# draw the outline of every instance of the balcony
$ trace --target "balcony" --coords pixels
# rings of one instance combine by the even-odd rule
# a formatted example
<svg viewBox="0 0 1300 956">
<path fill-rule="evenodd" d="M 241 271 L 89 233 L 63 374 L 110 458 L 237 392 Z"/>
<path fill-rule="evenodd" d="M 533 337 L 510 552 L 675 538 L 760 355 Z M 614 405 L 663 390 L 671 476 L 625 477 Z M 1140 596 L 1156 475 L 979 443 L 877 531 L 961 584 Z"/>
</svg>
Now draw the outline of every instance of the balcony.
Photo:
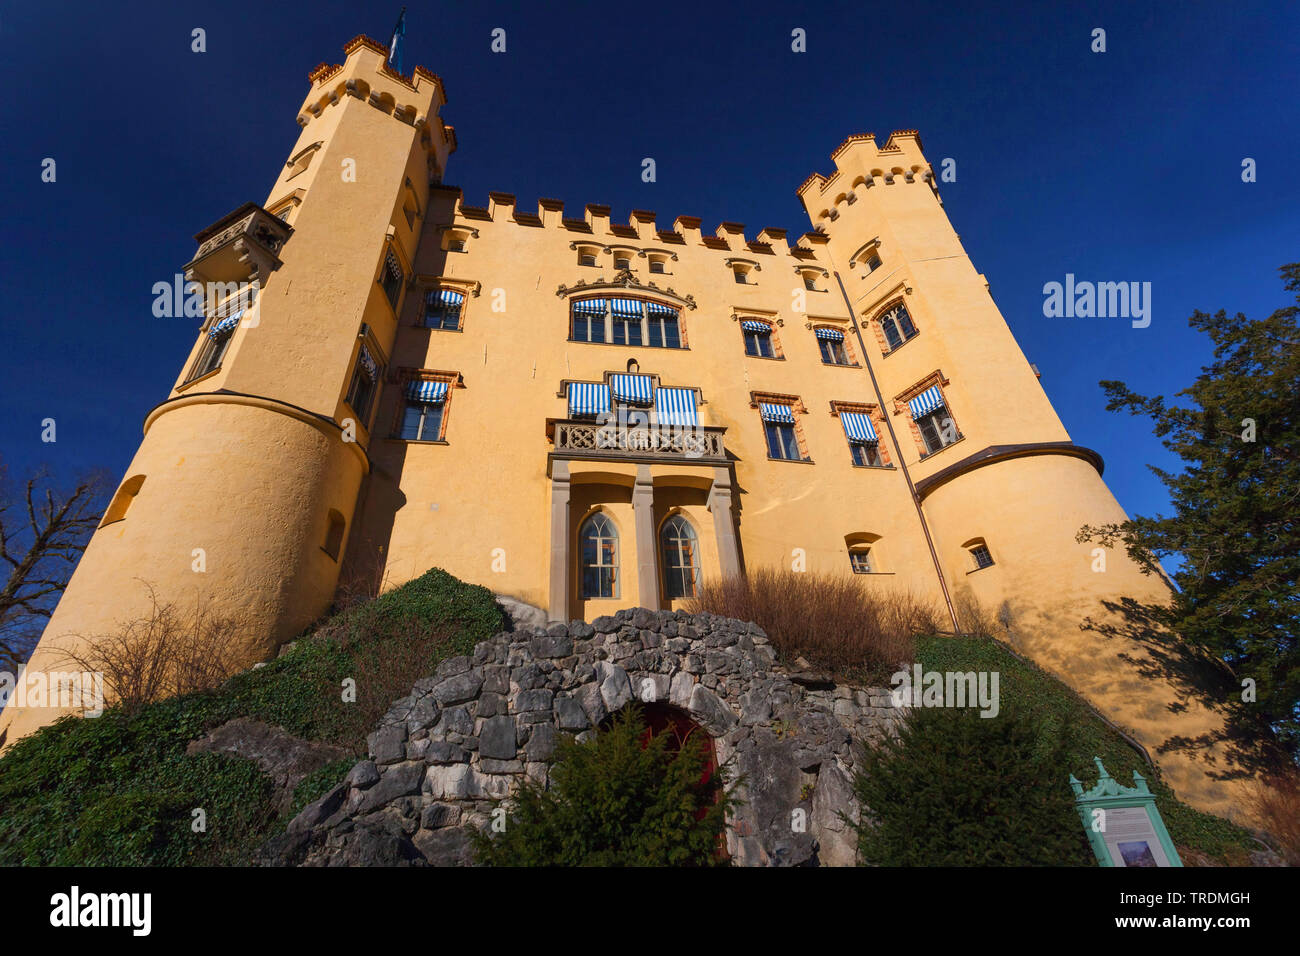
<svg viewBox="0 0 1300 956">
<path fill-rule="evenodd" d="M 202 283 L 256 283 L 264 285 L 269 274 L 281 265 L 278 253 L 293 231 L 291 227 L 255 203 L 248 202 L 194 236 L 199 247 L 193 260 L 185 266 L 186 280 Z"/>
<path fill-rule="evenodd" d="M 728 461 L 724 444 L 725 427 L 640 425 L 634 426 L 612 422 L 605 424 L 572 419 L 560 420 L 547 420 L 547 435 L 554 445 L 552 457 L 568 459 L 604 459 L 628 461 L 695 463 L 713 465 L 727 465 Z"/>
</svg>

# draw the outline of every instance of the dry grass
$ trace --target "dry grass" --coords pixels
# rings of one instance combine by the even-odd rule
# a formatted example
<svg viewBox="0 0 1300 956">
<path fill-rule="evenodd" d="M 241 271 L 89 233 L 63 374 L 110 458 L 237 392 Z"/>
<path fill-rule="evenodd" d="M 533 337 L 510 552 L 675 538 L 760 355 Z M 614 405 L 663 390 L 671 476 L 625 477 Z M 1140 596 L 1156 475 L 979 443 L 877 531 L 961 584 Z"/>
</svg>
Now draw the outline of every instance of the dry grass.
<svg viewBox="0 0 1300 956">
<path fill-rule="evenodd" d="M 1275 848 L 1290 867 L 1300 866 L 1300 774 L 1292 772 L 1267 778 L 1256 790 L 1252 801 L 1254 814 L 1263 828 L 1273 839 Z"/>
<path fill-rule="evenodd" d="M 759 569 L 744 576 L 706 583 L 691 607 L 693 612 L 708 612 L 757 623 L 767 633 L 783 662 L 791 663 L 801 656 L 813 665 L 840 675 L 883 679 L 897 670 L 900 663 L 913 660 L 915 635 L 934 633 L 940 624 L 934 607 L 908 593 L 871 590 L 855 577 Z"/>
<path fill-rule="evenodd" d="M 81 671 L 103 674 L 107 698 L 132 714 L 148 704 L 162 699 L 213 688 L 249 664 L 250 650 L 241 638 L 237 620 L 214 613 L 209 600 L 199 595 L 190 607 L 182 608 L 176 604 L 160 602 L 153 587 L 146 583 L 150 604 L 150 612 L 139 618 L 121 623 L 115 632 L 87 637 L 75 636 L 73 645 L 63 651 L 64 659 Z"/>
</svg>

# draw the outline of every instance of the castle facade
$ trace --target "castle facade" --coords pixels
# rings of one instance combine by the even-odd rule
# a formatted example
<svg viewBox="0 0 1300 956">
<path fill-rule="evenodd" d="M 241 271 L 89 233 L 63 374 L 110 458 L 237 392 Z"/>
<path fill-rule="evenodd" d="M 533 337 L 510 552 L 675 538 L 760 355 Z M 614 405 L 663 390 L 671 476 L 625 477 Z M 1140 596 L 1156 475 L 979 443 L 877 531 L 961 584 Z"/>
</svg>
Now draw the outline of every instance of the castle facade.
<svg viewBox="0 0 1300 956">
<path fill-rule="evenodd" d="M 475 207 L 443 180 L 457 136 L 442 120 L 443 81 L 421 67 L 406 77 L 388 67 L 383 45 L 361 36 L 346 45 L 344 63 L 312 71 L 297 141 L 263 204 L 248 203 L 201 232 L 187 280 L 242 290 L 212 303 L 171 393 L 146 416 L 143 441 L 28 666 L 55 669 L 59 643 L 107 631 L 146 608 L 142 579 L 171 601 L 201 592 L 241 619 L 264 657 L 327 610 L 341 583 L 365 579 L 391 588 L 434 566 L 541 608 L 554 620 L 589 619 L 623 607 L 676 608 L 704 582 L 762 567 L 857 575 L 868 587 L 909 592 L 933 602 L 956 630 L 955 609 L 974 602 L 996 615 L 1019 650 L 1067 680 L 1155 755 L 1174 737 L 1213 747 L 1219 716 L 1196 703 L 1172 710 L 1179 688 L 1141 674 L 1142 645 L 1080 629 L 1107 601 L 1163 599 L 1167 583 L 1144 575 L 1119 550 L 1103 556 L 1074 538 L 1081 525 L 1124 520 L 1095 452 L 1074 444 L 948 219 L 916 131 L 850 136 L 833 151 L 831 175 L 812 174 L 797 190 L 814 227 L 800 237 L 726 221 L 710 232 L 697 218 L 637 210 L 621 223 L 601 204 L 574 211 L 546 198 L 527 206 L 501 192 Z M 1223 810 L 1231 796 L 1194 747 L 1157 755 L 1169 782 L 1191 803 Z M 58 716 L 50 709 L 10 707 L 0 719 L 12 739 Z"/>
</svg>

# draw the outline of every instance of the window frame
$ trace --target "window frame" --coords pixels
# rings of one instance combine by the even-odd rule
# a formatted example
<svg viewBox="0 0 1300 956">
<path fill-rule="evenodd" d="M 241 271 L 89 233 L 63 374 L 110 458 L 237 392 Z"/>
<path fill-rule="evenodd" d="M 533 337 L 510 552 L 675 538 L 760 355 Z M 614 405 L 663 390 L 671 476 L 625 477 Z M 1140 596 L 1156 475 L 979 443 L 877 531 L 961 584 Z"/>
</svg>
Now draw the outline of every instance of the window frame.
<svg viewBox="0 0 1300 956">
<path fill-rule="evenodd" d="M 660 526 L 659 544 L 662 572 L 662 597 L 667 602 L 698 597 L 701 589 L 701 577 L 699 537 L 691 521 L 678 511 L 668 516 Z M 689 593 L 674 594 L 672 584 L 674 572 L 678 579 L 676 583 L 680 586 L 685 584 L 683 573 L 689 571 L 691 587 Z M 674 563 L 671 558 L 682 558 L 682 541 L 688 541 L 690 546 L 689 565 Z M 690 537 L 666 538 L 671 526 L 677 527 L 684 526 Z M 669 554 L 670 543 L 675 544 L 674 554 Z"/>
<path fill-rule="evenodd" d="M 606 512 L 598 509 L 585 517 L 579 526 L 577 534 L 578 585 L 579 599 L 584 600 L 618 600 L 621 595 L 620 555 L 621 549 L 618 528 Z M 594 534 L 596 562 L 588 565 L 586 552 L 587 530 L 589 526 L 595 527 L 598 518 L 604 527 L 596 529 L 602 532 L 606 527 L 611 534 Z M 588 593 L 588 570 L 594 571 L 597 576 L 596 593 Z M 604 593 L 606 581 L 603 572 L 608 574 L 609 594 Z M 607 564 L 599 560 L 607 555 L 611 558 Z M 607 550 L 603 542 L 610 542 Z"/>
<path fill-rule="evenodd" d="M 344 400 L 356 416 L 358 421 L 368 433 L 375 408 L 382 377 L 382 367 L 372 352 L 364 342 L 358 351 L 349 385 Z M 373 377 L 367 373 L 361 360 L 361 349 L 365 349 L 375 363 L 376 368 Z M 359 403 L 358 383 L 365 379 L 369 379 L 369 389 L 364 395 L 364 401 Z"/>
<path fill-rule="evenodd" d="M 871 557 L 871 548 L 868 546 L 864 547 L 854 547 L 849 550 L 849 554 L 851 570 L 855 574 L 871 574 L 876 573 Z M 862 558 L 862 567 L 859 566 L 858 558 Z"/>
<path fill-rule="evenodd" d="M 464 290 L 451 287 L 438 285 L 427 289 L 419 324 L 421 328 L 438 331 L 463 331 L 464 323 L 464 309 L 469 296 Z M 462 300 L 455 310 L 455 325 L 449 328 L 445 322 L 445 315 L 449 308 L 444 302 L 435 309 L 430 309 L 430 299 L 435 298 L 441 303 L 440 294 L 445 291 L 456 292 L 462 296 Z M 444 315 L 444 321 L 438 325 L 429 325 L 429 316 L 434 311 L 441 311 Z"/>
</svg>

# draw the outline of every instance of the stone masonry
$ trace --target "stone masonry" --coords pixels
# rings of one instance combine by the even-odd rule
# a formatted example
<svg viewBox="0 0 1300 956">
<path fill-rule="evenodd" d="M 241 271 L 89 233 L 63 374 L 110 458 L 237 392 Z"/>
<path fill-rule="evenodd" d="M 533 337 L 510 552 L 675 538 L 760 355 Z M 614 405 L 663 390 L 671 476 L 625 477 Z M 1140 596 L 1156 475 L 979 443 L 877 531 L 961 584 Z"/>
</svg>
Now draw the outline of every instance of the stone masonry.
<svg viewBox="0 0 1300 956">
<path fill-rule="evenodd" d="M 264 850 L 265 861 L 274 865 L 458 865 L 471 863 L 468 828 L 486 826 L 495 807 L 525 775 L 545 783 L 557 736 L 566 733 L 585 740 L 602 721 L 636 699 L 670 704 L 682 709 L 713 738 L 717 760 L 733 780 L 745 778 L 735 795 L 742 801 L 728 827 L 727 848 L 734 865 L 852 865 L 855 861 L 855 835 L 842 817 L 859 818 L 850 783 L 861 748 L 890 733 L 903 712 L 892 707 L 888 688 L 856 689 L 808 673 L 787 673 L 775 665 L 775 651 L 759 626 L 708 614 L 635 609 L 599 618 L 503 632 L 477 646 L 472 655 L 448 659 L 391 707 L 369 739 L 369 758 L 358 763 L 338 786 L 302 811 Z"/>
</svg>

